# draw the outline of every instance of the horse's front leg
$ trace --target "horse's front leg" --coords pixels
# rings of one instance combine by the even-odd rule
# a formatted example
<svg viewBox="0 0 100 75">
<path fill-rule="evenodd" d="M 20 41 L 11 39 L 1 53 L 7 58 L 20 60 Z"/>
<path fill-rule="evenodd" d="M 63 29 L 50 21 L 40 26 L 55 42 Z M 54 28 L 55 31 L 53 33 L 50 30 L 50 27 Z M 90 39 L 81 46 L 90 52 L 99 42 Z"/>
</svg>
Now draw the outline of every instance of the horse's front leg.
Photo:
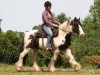
<svg viewBox="0 0 100 75">
<path fill-rule="evenodd" d="M 19 59 L 15 64 L 15 69 L 16 71 L 20 71 L 22 66 L 23 60 L 23 59 L 25 56 L 30 50 L 31 49 L 26 49 L 26 47 L 23 51 L 23 52 L 20 53 Z"/>
<path fill-rule="evenodd" d="M 55 62 L 59 53 L 59 52 L 58 48 L 57 50 L 55 50 L 51 59 L 49 67 L 51 72 L 54 72 L 56 69 L 54 65 L 55 65 Z"/>
<path fill-rule="evenodd" d="M 77 71 L 81 69 L 81 65 L 78 63 L 76 61 L 73 55 L 72 54 L 70 49 L 67 49 L 65 52 L 65 57 L 69 59 L 69 62 L 74 70 L 75 71 Z"/>
<path fill-rule="evenodd" d="M 38 66 L 37 59 L 38 51 L 39 50 L 35 49 L 33 51 L 33 65 L 32 70 L 35 71 L 41 71 L 40 67 Z"/>
</svg>

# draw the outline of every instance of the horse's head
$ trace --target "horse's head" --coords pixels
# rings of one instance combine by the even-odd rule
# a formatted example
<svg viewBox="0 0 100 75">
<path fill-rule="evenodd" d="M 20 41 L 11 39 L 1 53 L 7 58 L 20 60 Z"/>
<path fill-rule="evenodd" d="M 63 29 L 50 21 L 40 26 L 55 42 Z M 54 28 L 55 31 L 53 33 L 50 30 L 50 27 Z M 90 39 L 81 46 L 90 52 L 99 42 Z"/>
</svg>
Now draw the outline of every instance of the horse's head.
<svg viewBox="0 0 100 75">
<path fill-rule="evenodd" d="M 78 20 L 75 16 L 74 20 L 71 21 L 70 25 L 72 25 L 72 30 L 80 36 L 83 36 L 84 34 L 83 30 L 81 26 L 80 17 Z"/>
</svg>

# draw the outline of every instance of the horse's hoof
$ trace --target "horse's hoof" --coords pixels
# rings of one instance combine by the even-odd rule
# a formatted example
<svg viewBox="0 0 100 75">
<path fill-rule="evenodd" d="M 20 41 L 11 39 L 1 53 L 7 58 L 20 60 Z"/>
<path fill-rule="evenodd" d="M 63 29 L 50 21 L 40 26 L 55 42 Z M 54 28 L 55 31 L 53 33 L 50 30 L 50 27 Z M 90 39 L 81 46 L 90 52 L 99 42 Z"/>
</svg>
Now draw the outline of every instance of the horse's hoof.
<svg viewBox="0 0 100 75">
<path fill-rule="evenodd" d="M 39 72 L 43 70 L 39 68 L 32 68 L 33 73 L 35 70 L 35 72 Z"/>
<path fill-rule="evenodd" d="M 55 72 L 56 70 L 56 68 L 50 68 L 50 72 Z"/>
<path fill-rule="evenodd" d="M 75 64 L 74 67 L 74 71 L 77 72 L 81 69 L 81 65 L 78 63 L 79 64 Z"/>
<path fill-rule="evenodd" d="M 14 69 L 16 72 L 20 72 L 21 71 L 21 67 L 20 67 L 15 64 Z"/>
<path fill-rule="evenodd" d="M 16 66 L 14 70 L 17 72 L 20 72 L 21 70 L 21 68 L 16 68 Z"/>
</svg>

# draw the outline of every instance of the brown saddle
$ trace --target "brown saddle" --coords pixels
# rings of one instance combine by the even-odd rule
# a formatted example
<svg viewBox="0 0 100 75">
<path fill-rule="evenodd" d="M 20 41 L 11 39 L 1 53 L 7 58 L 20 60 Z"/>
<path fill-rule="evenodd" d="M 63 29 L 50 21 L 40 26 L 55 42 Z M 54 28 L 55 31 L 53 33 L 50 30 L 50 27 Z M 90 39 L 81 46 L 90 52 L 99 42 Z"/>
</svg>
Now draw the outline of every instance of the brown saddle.
<svg viewBox="0 0 100 75">
<path fill-rule="evenodd" d="M 39 30 L 39 31 L 36 32 L 36 38 L 47 38 L 48 35 L 47 34 L 43 29 L 43 26 L 41 26 Z M 58 33 L 58 29 L 51 27 L 51 29 L 53 33 L 53 37 L 51 38 L 57 37 L 59 32 Z"/>
<path fill-rule="evenodd" d="M 43 51 L 45 51 L 44 47 L 44 43 L 43 38 L 47 38 L 48 35 L 47 34 L 43 29 L 43 25 L 42 24 L 39 28 L 39 32 L 38 30 L 35 34 L 35 36 L 37 39 L 42 38 L 42 41 Z M 53 36 L 51 40 L 51 45 L 53 51 L 55 48 L 53 41 L 53 38 L 58 36 L 59 30 L 55 28 L 51 27 L 52 33 L 53 31 Z"/>
</svg>

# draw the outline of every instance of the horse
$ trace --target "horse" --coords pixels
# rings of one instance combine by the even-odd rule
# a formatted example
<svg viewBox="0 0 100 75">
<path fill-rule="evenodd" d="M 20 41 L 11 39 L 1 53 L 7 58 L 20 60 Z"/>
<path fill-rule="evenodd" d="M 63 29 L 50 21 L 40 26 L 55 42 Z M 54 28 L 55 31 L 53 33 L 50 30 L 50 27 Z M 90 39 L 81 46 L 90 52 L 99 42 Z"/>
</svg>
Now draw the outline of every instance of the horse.
<svg viewBox="0 0 100 75">
<path fill-rule="evenodd" d="M 54 65 L 55 65 L 55 62 L 60 51 L 64 51 L 65 56 L 68 60 L 69 58 L 69 62 L 74 70 L 77 71 L 81 69 L 81 65 L 77 62 L 71 52 L 71 49 L 69 47 L 71 44 L 71 40 L 72 32 L 74 32 L 79 36 L 83 36 L 84 34 L 84 32 L 81 25 L 80 18 L 78 19 L 75 17 L 74 19 L 70 21 L 71 20 L 66 20 L 65 22 L 60 25 L 58 31 L 59 31 L 58 36 L 53 38 L 53 41 L 55 48 L 53 51 L 53 54 L 51 58 L 49 66 L 49 70 L 52 72 L 56 71 L 56 69 Z M 39 30 L 33 30 L 31 31 L 23 33 L 25 34 L 23 43 L 24 43 L 23 47 L 23 51 L 21 52 L 18 60 L 15 64 L 15 70 L 17 71 L 21 71 L 21 68 L 23 64 L 23 59 L 27 53 L 31 50 L 33 50 L 33 63 L 32 70 L 35 71 L 41 71 L 41 69 L 38 64 L 37 62 L 37 58 L 38 50 L 39 48 L 44 49 L 42 48 L 46 49 L 47 38 L 44 38 L 44 41 L 42 38 L 38 38 L 38 40 L 35 39 L 37 38 L 33 38 L 36 36 L 36 32 Z M 44 43 L 44 48 L 43 45 L 43 41 Z"/>
</svg>

